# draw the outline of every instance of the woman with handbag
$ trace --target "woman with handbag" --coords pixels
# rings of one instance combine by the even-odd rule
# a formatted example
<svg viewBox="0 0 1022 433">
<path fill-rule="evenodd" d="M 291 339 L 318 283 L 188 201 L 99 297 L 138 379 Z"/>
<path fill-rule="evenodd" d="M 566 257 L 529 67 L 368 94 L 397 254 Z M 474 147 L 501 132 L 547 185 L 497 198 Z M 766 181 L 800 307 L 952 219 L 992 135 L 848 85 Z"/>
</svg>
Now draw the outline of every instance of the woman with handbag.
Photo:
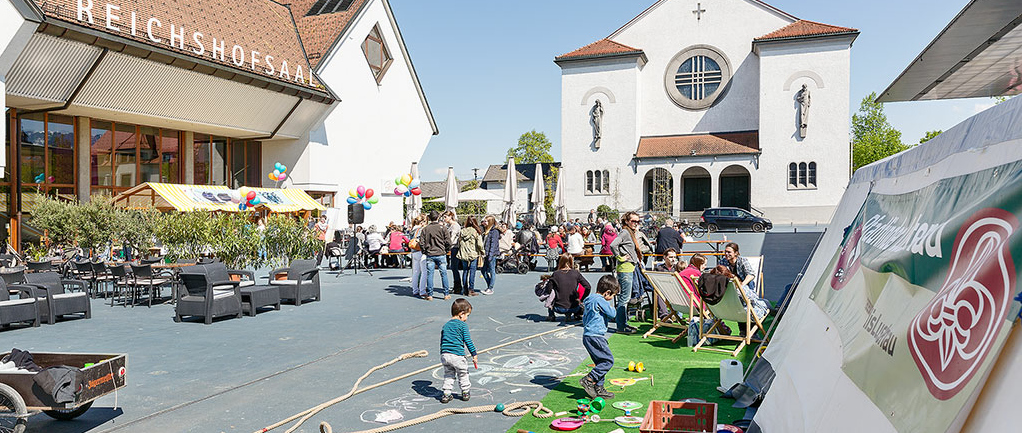
<svg viewBox="0 0 1022 433">
<path fill-rule="evenodd" d="M 413 295 L 424 299 L 426 295 L 426 285 L 425 256 L 422 252 L 419 244 L 421 231 L 425 226 L 426 217 L 421 215 L 413 219 L 412 236 L 408 242 L 408 246 L 411 252 L 412 268 L 411 286 Z"/>
<path fill-rule="evenodd" d="M 484 244 L 484 265 L 482 274 L 487 283 L 487 289 L 481 292 L 486 295 L 493 295 L 493 288 L 496 274 L 495 270 L 497 260 L 500 255 L 500 249 L 499 242 L 501 234 L 497 227 L 497 221 L 493 215 L 489 215 L 485 217 Z"/>
</svg>

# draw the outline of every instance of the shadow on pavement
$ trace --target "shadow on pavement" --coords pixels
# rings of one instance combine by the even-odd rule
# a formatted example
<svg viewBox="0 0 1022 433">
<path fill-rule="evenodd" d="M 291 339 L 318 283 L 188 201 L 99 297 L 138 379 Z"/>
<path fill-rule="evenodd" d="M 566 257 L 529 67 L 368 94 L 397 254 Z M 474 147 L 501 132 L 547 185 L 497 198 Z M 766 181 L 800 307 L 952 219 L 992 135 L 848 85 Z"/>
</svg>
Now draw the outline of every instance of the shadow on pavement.
<svg viewBox="0 0 1022 433">
<path fill-rule="evenodd" d="M 69 421 L 62 421 L 56 420 L 44 414 L 40 414 L 29 418 L 27 432 L 68 433 L 77 433 L 90 431 L 122 415 L 124 411 L 120 408 L 102 407 L 93 407 L 79 417 Z"/>
</svg>

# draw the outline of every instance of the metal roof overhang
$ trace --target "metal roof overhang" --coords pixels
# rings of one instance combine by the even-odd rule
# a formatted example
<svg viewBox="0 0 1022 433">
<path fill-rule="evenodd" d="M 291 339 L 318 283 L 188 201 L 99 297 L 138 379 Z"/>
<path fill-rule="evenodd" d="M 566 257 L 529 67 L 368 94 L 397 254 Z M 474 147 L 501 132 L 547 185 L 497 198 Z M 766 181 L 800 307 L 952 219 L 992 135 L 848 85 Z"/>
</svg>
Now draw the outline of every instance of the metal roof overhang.
<svg viewBox="0 0 1022 433">
<path fill-rule="evenodd" d="M 878 102 L 948 99 L 1013 95 L 1022 92 L 1022 26 L 1022 2 L 1015 0 L 973 0 L 958 14 L 879 97 Z"/>
<path fill-rule="evenodd" d="M 335 108 L 337 100 L 330 91 L 312 93 L 195 63 L 189 68 L 182 67 L 182 59 L 96 38 L 90 43 L 80 40 L 88 35 L 74 33 L 74 39 L 48 31 L 34 34 L 7 76 L 7 105 L 23 110 L 58 111 L 62 113 L 248 139 L 298 138 L 313 128 Z"/>
</svg>

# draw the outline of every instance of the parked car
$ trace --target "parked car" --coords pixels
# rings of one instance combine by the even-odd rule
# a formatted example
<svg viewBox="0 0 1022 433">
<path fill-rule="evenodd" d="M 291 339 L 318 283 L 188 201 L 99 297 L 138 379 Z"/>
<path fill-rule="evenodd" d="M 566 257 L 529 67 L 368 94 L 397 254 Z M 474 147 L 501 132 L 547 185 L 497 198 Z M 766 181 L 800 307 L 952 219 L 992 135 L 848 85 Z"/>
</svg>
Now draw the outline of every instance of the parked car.
<svg viewBox="0 0 1022 433">
<path fill-rule="evenodd" d="M 761 232 L 772 229 L 772 224 L 770 220 L 756 216 L 745 210 L 739 208 L 725 207 L 719 208 L 711 208 L 704 210 L 701 219 L 700 225 L 708 230 L 708 232 L 715 232 L 722 229 L 750 230 L 756 232 Z"/>
</svg>

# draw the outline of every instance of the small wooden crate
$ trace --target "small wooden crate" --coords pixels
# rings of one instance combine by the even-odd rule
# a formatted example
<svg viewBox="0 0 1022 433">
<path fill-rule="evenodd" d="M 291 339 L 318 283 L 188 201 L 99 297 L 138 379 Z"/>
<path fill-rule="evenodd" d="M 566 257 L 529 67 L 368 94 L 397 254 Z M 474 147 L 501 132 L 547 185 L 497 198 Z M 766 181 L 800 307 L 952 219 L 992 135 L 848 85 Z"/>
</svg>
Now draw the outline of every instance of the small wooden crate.
<svg viewBox="0 0 1022 433">
<path fill-rule="evenodd" d="M 639 429 L 640 433 L 690 433 L 715 432 L 717 424 L 717 403 L 684 402 L 672 401 L 659 401 L 655 400 L 650 402 L 642 423 Z"/>
</svg>

